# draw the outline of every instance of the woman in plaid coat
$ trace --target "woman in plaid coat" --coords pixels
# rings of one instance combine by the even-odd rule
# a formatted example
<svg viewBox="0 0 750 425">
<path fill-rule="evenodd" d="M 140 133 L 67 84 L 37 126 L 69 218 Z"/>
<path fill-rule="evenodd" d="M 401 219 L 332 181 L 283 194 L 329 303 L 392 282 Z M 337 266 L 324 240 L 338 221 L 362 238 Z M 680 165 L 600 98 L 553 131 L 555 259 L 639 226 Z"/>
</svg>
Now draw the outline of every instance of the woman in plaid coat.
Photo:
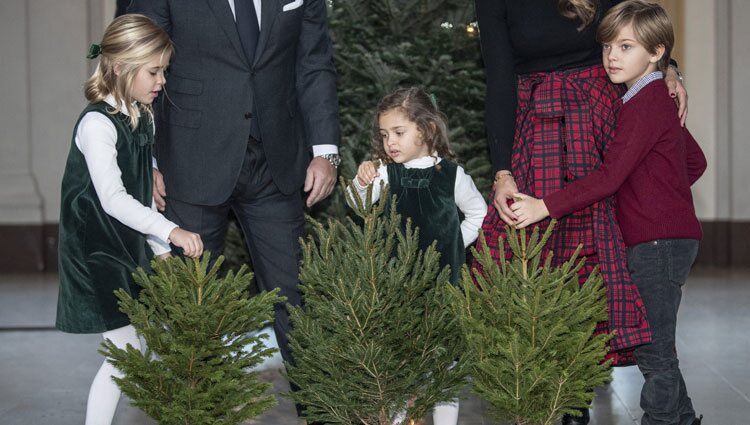
<svg viewBox="0 0 750 425">
<path fill-rule="evenodd" d="M 615 129 L 615 117 L 624 89 L 611 83 L 601 63 L 601 46 L 594 40 L 599 18 L 620 0 L 523 0 L 475 0 L 487 80 L 486 117 L 489 144 L 495 178 L 487 215 L 482 227 L 493 256 L 499 260 L 498 237 L 505 237 L 505 225 L 512 225 L 516 217 L 508 206 L 514 193 L 521 192 L 541 198 L 566 186 L 569 182 L 587 175 L 599 167 Z M 581 271 L 580 281 L 583 282 L 597 264 L 607 286 L 609 321 L 598 324 L 596 333 L 615 332 L 609 356 L 617 367 L 635 363 L 631 352 L 636 346 L 650 342 L 651 337 L 643 303 L 627 271 L 624 245 L 614 212 L 614 204 L 611 197 L 559 220 L 547 246 L 559 263 L 569 259 L 579 244 L 584 245 L 580 255 L 588 257 L 586 265 Z M 678 98 L 683 125 L 686 115 L 686 95 L 675 68 L 666 75 L 671 95 Z M 587 410 L 582 418 L 564 417 L 563 424 L 588 423 Z M 546 228 L 546 220 L 539 225 Z"/>
</svg>

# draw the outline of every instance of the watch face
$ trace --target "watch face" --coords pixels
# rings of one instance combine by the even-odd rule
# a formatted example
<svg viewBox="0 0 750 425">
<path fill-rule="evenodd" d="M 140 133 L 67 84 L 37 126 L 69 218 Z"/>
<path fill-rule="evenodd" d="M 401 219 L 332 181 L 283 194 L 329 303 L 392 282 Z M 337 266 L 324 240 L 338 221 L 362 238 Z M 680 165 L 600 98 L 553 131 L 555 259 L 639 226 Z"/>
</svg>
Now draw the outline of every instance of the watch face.
<svg viewBox="0 0 750 425">
<path fill-rule="evenodd" d="M 332 165 L 337 166 L 340 164 L 341 160 L 340 156 L 337 154 L 328 154 L 323 156 L 332 164 Z"/>
</svg>

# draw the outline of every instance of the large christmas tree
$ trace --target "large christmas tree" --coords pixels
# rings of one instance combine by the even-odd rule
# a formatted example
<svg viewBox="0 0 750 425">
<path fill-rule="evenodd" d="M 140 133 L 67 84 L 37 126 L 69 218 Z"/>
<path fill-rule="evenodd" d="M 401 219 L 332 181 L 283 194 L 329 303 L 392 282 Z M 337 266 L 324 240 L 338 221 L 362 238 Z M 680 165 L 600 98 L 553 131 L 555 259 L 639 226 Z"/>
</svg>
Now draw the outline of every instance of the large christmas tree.
<svg viewBox="0 0 750 425">
<path fill-rule="evenodd" d="M 134 275 L 135 281 L 143 287 L 138 298 L 134 299 L 122 290 L 117 292 L 121 307 L 137 331 L 145 340 L 147 348 L 143 353 L 130 346 L 122 350 L 108 340 L 103 343 L 102 354 L 108 357 L 113 365 L 125 373 L 125 378 L 113 378 L 132 402 L 161 425 L 235 425 L 264 411 L 275 404 L 273 396 L 266 394 L 271 384 L 258 381 L 258 373 L 250 371 L 274 353 L 263 345 L 264 335 L 256 336 L 250 332 L 258 330 L 273 319 L 273 305 L 284 300 L 275 291 L 262 293 L 250 299 L 247 292 L 251 276 L 244 267 L 235 273 L 231 271 L 224 277 L 217 277 L 223 256 L 208 270 L 209 253 L 205 253 L 202 261 L 178 258 L 152 262 L 155 274 L 148 274 L 140 268 Z"/>
<path fill-rule="evenodd" d="M 564 413 L 579 414 L 572 409 L 588 407 L 593 397 L 593 388 L 609 380 L 609 363 L 603 363 L 610 335 L 592 336 L 596 323 L 607 318 L 606 298 L 601 276 L 595 270 L 584 285 L 579 286 L 578 272 L 586 259 L 577 259 L 577 253 L 560 267 L 551 267 L 552 254 L 543 257 L 543 247 L 554 226 L 554 221 L 541 238 L 537 227 L 528 239 L 525 229 L 518 235 L 515 230 L 509 231 L 507 243 L 513 254 L 511 261 L 502 260 L 498 266 L 491 256 L 484 237 L 480 236 L 481 252 L 474 252 L 482 270 L 464 270 L 462 288 L 451 288 L 452 305 L 459 319 L 471 369 L 473 389 L 481 397 L 489 402 L 492 413 L 499 418 L 508 419 L 519 425 L 557 425 Z"/>
<path fill-rule="evenodd" d="M 406 420 L 422 418 L 436 403 L 453 400 L 465 383 L 465 360 L 460 358 L 462 347 L 456 321 L 447 305 L 446 289 L 450 278 L 449 268 L 439 269 L 439 254 L 432 245 L 423 253 L 418 246 L 418 232 L 407 225 L 403 232 L 401 218 L 396 212 L 394 203 L 382 202 L 377 206 L 363 205 L 355 194 L 356 210 L 364 222 L 329 220 L 324 224 L 313 221 L 314 232 L 303 245 L 304 254 L 301 275 L 304 306 L 290 311 L 294 328 L 289 338 L 296 365 L 287 365 L 288 378 L 302 389 L 289 395 L 305 408 L 309 421 L 340 424 L 391 425 L 398 414 L 408 407 Z M 386 207 L 390 207 L 390 214 L 383 214 Z"/>
<path fill-rule="evenodd" d="M 334 59 L 338 74 L 338 91 L 342 137 L 340 149 L 343 161 L 339 171 L 342 176 L 350 177 L 355 175 L 358 164 L 370 155 L 373 131 L 373 113 L 378 102 L 383 96 L 401 86 L 421 85 L 434 96 L 439 107 L 447 117 L 452 145 L 464 166 L 482 192 L 488 193 L 491 173 L 487 152 L 484 119 L 484 82 L 478 38 L 478 30 L 474 22 L 473 2 L 465 0 L 329 0 L 329 23 L 334 49 Z M 346 216 L 344 201 L 340 193 L 334 193 L 330 201 L 323 202 L 314 213 L 338 217 Z"/>
</svg>

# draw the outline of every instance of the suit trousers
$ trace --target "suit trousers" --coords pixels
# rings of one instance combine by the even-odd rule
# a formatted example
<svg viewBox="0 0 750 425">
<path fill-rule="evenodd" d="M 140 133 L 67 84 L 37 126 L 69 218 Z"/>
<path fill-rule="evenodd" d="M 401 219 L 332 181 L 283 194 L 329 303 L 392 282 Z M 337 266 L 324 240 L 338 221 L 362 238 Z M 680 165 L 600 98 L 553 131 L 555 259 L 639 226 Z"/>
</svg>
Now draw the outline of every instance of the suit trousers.
<svg viewBox="0 0 750 425">
<path fill-rule="evenodd" d="M 304 222 L 303 202 L 299 191 L 289 195 L 282 194 L 273 181 L 266 159 L 261 142 L 250 138 L 238 180 L 230 198 L 222 204 L 213 206 L 196 205 L 168 198 L 165 216 L 185 229 L 200 234 L 206 250 L 210 250 L 214 259 L 223 251 L 230 209 L 234 212 L 244 233 L 251 258 L 256 281 L 260 290 L 269 291 L 275 288 L 280 288 L 279 295 L 285 296 L 291 305 L 300 305 L 301 299 L 298 276 L 301 257 L 299 238 L 303 236 Z M 275 307 L 275 318 L 274 329 L 284 361 L 291 361 L 287 336 L 290 326 L 289 316 L 285 303 L 278 303 Z"/>
<path fill-rule="evenodd" d="M 637 364 L 645 379 L 641 394 L 640 404 L 644 412 L 641 425 L 691 425 L 695 419 L 695 413 L 680 369 L 675 346 L 677 317 L 682 295 L 682 287 L 685 283 L 698 251 L 699 241 L 690 239 L 660 239 L 639 244 L 628 248 L 628 267 L 633 281 L 637 286 L 645 306 L 652 333 L 652 343 L 636 347 L 635 354 Z"/>
</svg>

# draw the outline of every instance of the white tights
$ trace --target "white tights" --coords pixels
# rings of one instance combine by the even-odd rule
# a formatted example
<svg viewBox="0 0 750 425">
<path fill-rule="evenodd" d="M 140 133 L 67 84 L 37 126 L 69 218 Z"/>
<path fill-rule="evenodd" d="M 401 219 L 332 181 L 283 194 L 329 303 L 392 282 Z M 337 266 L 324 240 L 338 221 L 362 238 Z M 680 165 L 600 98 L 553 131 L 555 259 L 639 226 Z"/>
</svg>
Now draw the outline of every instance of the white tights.
<svg viewBox="0 0 750 425">
<path fill-rule="evenodd" d="M 111 378 L 116 377 L 121 378 L 125 375 L 113 366 L 105 359 L 94 379 L 91 386 L 88 398 L 85 425 L 110 425 L 117 407 L 121 393 L 120 389 Z M 106 339 L 110 339 L 118 348 L 124 349 L 129 344 L 140 351 L 141 347 L 140 341 L 133 326 L 130 325 L 105 332 L 101 335 Z"/>
<path fill-rule="evenodd" d="M 435 406 L 433 410 L 433 425 L 457 425 L 458 421 L 459 405 L 458 399 L 455 399 L 450 402 L 442 403 Z"/>
<path fill-rule="evenodd" d="M 441 403 L 436 405 L 433 410 L 433 425 L 457 425 L 458 420 L 459 404 L 458 399 L 455 399 L 450 402 Z M 402 410 L 393 421 L 393 425 L 401 424 L 405 421 L 406 412 Z"/>
</svg>

